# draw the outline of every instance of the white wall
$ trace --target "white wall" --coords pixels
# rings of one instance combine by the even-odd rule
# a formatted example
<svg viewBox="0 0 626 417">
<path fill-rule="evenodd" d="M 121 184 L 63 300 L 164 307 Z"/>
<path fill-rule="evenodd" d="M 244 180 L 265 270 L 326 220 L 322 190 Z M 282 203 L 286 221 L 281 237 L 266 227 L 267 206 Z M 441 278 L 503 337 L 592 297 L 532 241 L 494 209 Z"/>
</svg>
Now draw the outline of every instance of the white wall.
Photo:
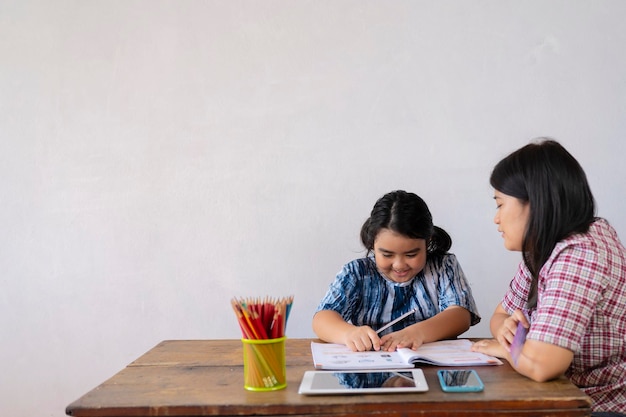
<svg viewBox="0 0 626 417">
<path fill-rule="evenodd" d="M 61 1 L 5 0 L 0 3 L 0 291 L 0 412 L 15 416 L 61 416 L 69 404 L 164 339 L 240 337 L 229 302 L 232 296 L 295 295 L 288 336 L 313 337 L 309 322 L 316 305 L 342 264 L 362 254 L 357 232 L 376 199 L 389 190 L 406 189 L 418 193 L 428 201 L 436 223 L 453 235 L 453 248 L 471 282 L 484 320 L 466 336 L 488 336 L 488 320 L 520 257 L 505 250 L 492 220 L 495 209 L 487 177 L 497 160 L 537 136 L 548 135 L 560 140 L 586 168 L 601 214 L 626 238 L 626 169 L 624 164 L 626 124 L 626 51 L 625 1 L 287 1 Z"/>
</svg>

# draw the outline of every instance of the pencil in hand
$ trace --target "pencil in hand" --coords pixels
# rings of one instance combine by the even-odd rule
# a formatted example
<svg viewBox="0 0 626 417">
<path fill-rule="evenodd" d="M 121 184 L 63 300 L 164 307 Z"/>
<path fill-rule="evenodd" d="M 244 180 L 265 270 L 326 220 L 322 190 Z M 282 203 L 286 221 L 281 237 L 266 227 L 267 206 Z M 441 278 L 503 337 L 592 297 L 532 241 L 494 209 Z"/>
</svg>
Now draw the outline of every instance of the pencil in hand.
<svg viewBox="0 0 626 417">
<path fill-rule="evenodd" d="M 385 325 L 378 329 L 376 332 L 378 334 L 397 323 L 401 321 L 415 313 L 417 310 L 417 308 L 414 308 L 414 309 L 404 314 Z"/>
</svg>

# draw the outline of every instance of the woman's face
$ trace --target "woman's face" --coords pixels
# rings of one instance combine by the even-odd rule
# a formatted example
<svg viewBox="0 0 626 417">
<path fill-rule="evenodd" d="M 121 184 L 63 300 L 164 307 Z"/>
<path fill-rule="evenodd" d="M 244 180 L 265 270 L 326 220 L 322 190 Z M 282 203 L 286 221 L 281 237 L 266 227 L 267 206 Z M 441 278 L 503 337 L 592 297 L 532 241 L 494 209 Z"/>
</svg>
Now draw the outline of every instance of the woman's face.
<svg viewBox="0 0 626 417">
<path fill-rule="evenodd" d="M 497 206 L 496 214 L 494 218 L 494 223 L 498 225 L 498 230 L 501 234 L 504 240 L 504 247 L 511 251 L 521 251 L 524 236 L 529 217 L 529 204 L 511 196 L 502 193 L 496 190 L 494 194 L 494 198 Z"/>
<path fill-rule="evenodd" d="M 389 279 L 399 283 L 408 282 L 424 268 L 426 261 L 427 252 L 425 239 L 415 239 L 406 237 L 388 229 L 382 229 L 378 234 L 374 242 L 374 252 L 376 264 L 379 271 Z"/>
</svg>

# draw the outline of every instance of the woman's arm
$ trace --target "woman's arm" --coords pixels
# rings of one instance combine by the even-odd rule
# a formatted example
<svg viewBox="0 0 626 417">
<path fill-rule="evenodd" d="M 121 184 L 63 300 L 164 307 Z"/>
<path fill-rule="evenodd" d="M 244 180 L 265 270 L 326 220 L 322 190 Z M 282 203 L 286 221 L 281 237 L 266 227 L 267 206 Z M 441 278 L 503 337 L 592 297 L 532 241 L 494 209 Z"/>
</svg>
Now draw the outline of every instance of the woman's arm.
<svg viewBox="0 0 626 417">
<path fill-rule="evenodd" d="M 536 381 L 541 382 L 556 378 L 561 375 L 567 370 L 573 359 L 573 352 L 567 349 L 556 346 L 548 343 L 532 340 L 527 340 L 517 361 L 515 368 L 518 372 Z"/>
<path fill-rule="evenodd" d="M 506 359 L 519 373 L 539 382 L 543 382 L 560 376 L 567 370 L 573 359 L 573 352 L 567 349 L 547 343 L 530 339 L 526 340 L 517 359 L 516 364 L 511 356 L 510 347 L 520 321 L 526 328 L 529 324 L 522 312 L 518 310 L 511 315 L 508 314 L 501 304 L 495 310 L 490 323 L 491 331 L 496 340 L 483 340 L 474 344 L 473 350 Z"/>
</svg>

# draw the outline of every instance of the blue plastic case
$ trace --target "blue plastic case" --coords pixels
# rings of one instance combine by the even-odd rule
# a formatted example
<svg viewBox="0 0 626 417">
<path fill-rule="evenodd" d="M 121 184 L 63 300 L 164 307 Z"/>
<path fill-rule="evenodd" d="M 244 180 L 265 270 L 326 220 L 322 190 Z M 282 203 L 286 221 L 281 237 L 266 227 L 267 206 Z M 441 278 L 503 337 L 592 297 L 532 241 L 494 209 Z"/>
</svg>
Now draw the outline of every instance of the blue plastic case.
<svg viewBox="0 0 626 417">
<path fill-rule="evenodd" d="M 453 370 L 438 370 L 438 377 L 442 390 L 446 392 L 478 392 L 483 391 L 484 385 L 482 381 L 475 370 L 462 370 L 457 369 Z"/>
</svg>

